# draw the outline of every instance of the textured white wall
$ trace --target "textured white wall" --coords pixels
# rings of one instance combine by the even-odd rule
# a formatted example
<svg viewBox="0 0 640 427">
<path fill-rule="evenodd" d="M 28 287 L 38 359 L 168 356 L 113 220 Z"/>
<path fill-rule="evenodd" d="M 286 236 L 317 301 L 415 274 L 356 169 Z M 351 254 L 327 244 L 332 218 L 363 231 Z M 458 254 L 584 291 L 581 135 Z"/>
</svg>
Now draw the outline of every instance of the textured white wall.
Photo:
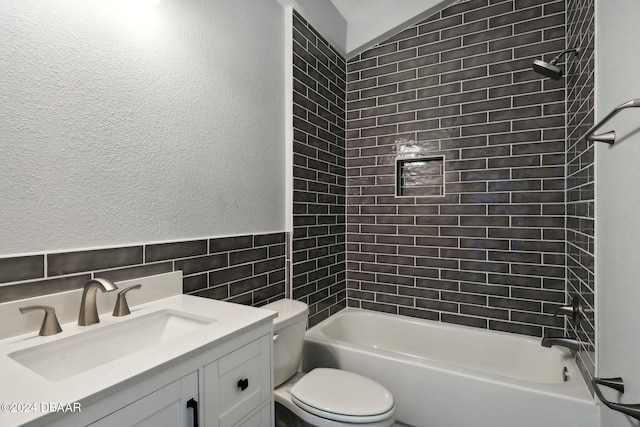
<svg viewBox="0 0 640 427">
<path fill-rule="evenodd" d="M 602 390 L 611 401 L 640 404 L 640 339 L 640 251 L 638 245 L 640 241 L 640 167 L 640 109 L 636 108 L 621 112 L 599 131 L 616 130 L 617 142 L 612 147 L 600 142 L 596 146 L 596 246 L 597 338 L 598 348 L 597 375 L 601 377 L 622 377 L 625 383 L 625 393 L 621 395 L 606 388 Z M 637 23 L 640 12 L 640 3 L 636 0 L 616 0 L 614 7 L 608 0 L 596 0 L 596 120 L 600 120 L 616 106 L 631 99 L 640 98 L 640 81 L 637 76 L 640 65 L 637 42 L 640 37 L 640 28 Z M 601 407 L 602 427 L 621 427 L 638 426 L 637 422 L 618 412 Z"/>
<path fill-rule="evenodd" d="M 283 230 L 285 222 L 284 67 L 284 12 L 276 0 L 164 0 L 154 7 L 149 0 L 3 0 L 0 4 L 0 242 L 0 256 L 34 251 L 72 249 L 190 238 Z"/>
</svg>

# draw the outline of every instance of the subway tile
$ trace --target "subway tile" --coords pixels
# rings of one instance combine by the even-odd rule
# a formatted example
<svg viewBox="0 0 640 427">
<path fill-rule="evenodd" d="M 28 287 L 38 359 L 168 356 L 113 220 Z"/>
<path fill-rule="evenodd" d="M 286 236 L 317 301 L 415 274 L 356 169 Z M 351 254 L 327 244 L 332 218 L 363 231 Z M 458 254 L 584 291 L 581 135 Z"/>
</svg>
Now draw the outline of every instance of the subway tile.
<svg viewBox="0 0 640 427">
<path fill-rule="evenodd" d="M 208 281 L 207 274 L 198 274 L 200 275 L 185 277 L 183 279 L 183 294 L 191 294 L 195 292 L 200 291 L 208 287 Z"/>
<path fill-rule="evenodd" d="M 481 307 L 472 305 L 460 304 L 460 313 L 463 314 L 485 318 L 492 319 L 509 320 L 509 311 L 505 310 L 498 309 L 486 307 Z"/>
<path fill-rule="evenodd" d="M 196 273 L 206 272 L 207 271 L 225 267 L 228 265 L 228 255 L 225 253 L 221 254 L 199 257 L 176 261 L 175 266 L 176 270 L 182 270 L 184 275 L 190 275 Z"/>
<path fill-rule="evenodd" d="M 504 3 L 500 3 L 489 7 L 479 8 L 475 10 L 464 13 L 464 21 L 467 22 L 500 15 L 505 13 L 512 12 L 514 5 L 510 2 L 506 2 Z"/>
<path fill-rule="evenodd" d="M 191 295 L 207 298 L 221 300 L 227 300 L 228 302 L 230 296 L 228 286 L 224 285 L 223 286 L 219 286 L 205 289 L 193 292 Z"/>
<path fill-rule="evenodd" d="M 488 324 L 488 320 L 486 319 L 452 314 L 444 313 L 441 316 L 441 320 L 444 322 L 449 323 L 486 329 Z"/>
<path fill-rule="evenodd" d="M 30 256 L 17 256 L 4 258 L 0 258 L 0 283 L 37 279 L 44 277 L 44 255 L 34 255 Z"/>
<path fill-rule="evenodd" d="M 229 253 L 228 257 L 229 261 L 229 265 L 233 265 L 251 262 L 253 262 L 267 258 L 267 252 L 266 248 L 258 248 L 254 249 L 250 249 L 238 251 L 233 251 Z"/>
<path fill-rule="evenodd" d="M 179 258 L 183 258 L 200 255 L 206 255 L 208 249 L 207 240 L 197 240 L 199 241 L 179 242 L 159 244 L 145 245 L 145 262 L 149 263 L 150 262 L 160 261 Z"/>
<path fill-rule="evenodd" d="M 92 278 L 90 274 L 83 274 L 81 275 L 71 276 L 62 278 L 48 279 L 35 281 L 12 285 L 8 285 L 0 286 L 0 303 L 55 293 L 77 289 L 81 289 L 86 282 Z"/>
<path fill-rule="evenodd" d="M 416 299 L 416 308 L 434 310 L 444 312 L 449 312 L 458 313 L 458 304 L 442 300 L 420 299 Z"/>
<path fill-rule="evenodd" d="M 47 255 L 47 276 L 54 276 L 114 268 L 142 264 L 143 250 L 142 246 L 129 247 L 82 251 L 50 254 Z"/>
<path fill-rule="evenodd" d="M 436 321 L 439 320 L 439 314 L 433 311 L 416 308 L 404 307 L 399 307 L 398 314 L 417 318 Z"/>
<path fill-rule="evenodd" d="M 98 271 L 94 272 L 94 277 L 98 277 L 108 279 L 114 281 L 122 281 L 171 272 L 173 271 L 173 265 L 171 261 L 167 261 L 140 266 L 124 268 L 112 270 Z"/>
<path fill-rule="evenodd" d="M 543 328 L 539 326 L 509 322 L 493 320 L 489 320 L 489 329 L 497 331 L 515 333 L 517 334 L 528 335 L 536 337 L 541 337 L 543 333 Z"/>
</svg>

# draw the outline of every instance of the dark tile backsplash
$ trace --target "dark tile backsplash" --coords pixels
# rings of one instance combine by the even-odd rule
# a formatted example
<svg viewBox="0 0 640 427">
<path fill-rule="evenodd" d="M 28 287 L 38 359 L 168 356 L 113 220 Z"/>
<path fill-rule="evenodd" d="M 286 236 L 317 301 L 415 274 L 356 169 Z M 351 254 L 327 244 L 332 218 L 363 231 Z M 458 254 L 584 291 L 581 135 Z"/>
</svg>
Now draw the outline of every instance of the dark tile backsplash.
<svg viewBox="0 0 640 427">
<path fill-rule="evenodd" d="M 184 293 L 253 305 L 262 305 L 285 296 L 285 247 L 286 233 L 265 234 L 215 238 L 191 241 L 151 244 L 95 250 L 78 251 L 28 256 L 9 257 L 0 259 L 0 302 L 81 288 L 86 281 L 95 277 L 102 277 L 117 281 L 181 270 L 184 275 Z"/>
<path fill-rule="evenodd" d="M 473 326 L 540 336 L 544 333 L 562 333 L 564 321 L 553 316 L 554 309 L 565 301 L 565 84 L 542 78 L 530 69 L 534 59 L 558 54 L 565 46 L 565 13 L 563 0 L 513 1 L 472 0 L 448 8 L 394 36 L 347 62 L 347 290 L 348 305 Z M 440 197 L 396 197 L 396 160 L 407 160 L 444 156 L 444 195 Z"/>
<path fill-rule="evenodd" d="M 309 325 L 313 325 L 346 306 L 345 247 L 345 90 L 346 62 L 328 43 L 300 14 L 294 12 L 293 37 L 293 73 L 294 131 L 293 154 L 294 158 L 293 227 L 292 261 L 293 265 L 292 289 L 294 299 L 309 303 L 310 313 Z"/>
<path fill-rule="evenodd" d="M 578 326 L 568 322 L 571 335 L 576 336 L 585 344 L 577 359 L 588 384 L 595 373 L 595 312 L 594 295 L 595 291 L 594 272 L 594 144 L 581 138 L 594 123 L 594 52 L 595 48 L 594 31 L 594 0 L 568 0 L 567 5 L 567 47 L 580 47 L 584 51 L 577 57 L 569 55 L 565 66 L 567 85 L 567 228 L 567 292 L 570 298 L 578 298 L 586 309 L 587 317 Z"/>
</svg>

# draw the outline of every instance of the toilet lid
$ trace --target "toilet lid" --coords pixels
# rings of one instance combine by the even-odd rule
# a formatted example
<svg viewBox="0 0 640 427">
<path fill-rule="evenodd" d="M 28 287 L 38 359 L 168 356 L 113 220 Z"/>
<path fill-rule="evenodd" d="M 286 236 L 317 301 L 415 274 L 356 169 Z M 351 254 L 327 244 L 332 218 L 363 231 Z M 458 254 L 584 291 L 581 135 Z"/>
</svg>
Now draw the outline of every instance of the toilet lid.
<svg viewBox="0 0 640 427">
<path fill-rule="evenodd" d="M 316 368 L 301 378 L 291 389 L 292 400 L 300 407 L 316 415 L 338 421 L 359 422 L 353 418 L 362 418 L 360 422 L 371 422 L 386 419 L 394 408 L 394 399 L 390 392 L 380 384 L 366 377 L 350 372 L 336 369 L 322 368 Z"/>
</svg>

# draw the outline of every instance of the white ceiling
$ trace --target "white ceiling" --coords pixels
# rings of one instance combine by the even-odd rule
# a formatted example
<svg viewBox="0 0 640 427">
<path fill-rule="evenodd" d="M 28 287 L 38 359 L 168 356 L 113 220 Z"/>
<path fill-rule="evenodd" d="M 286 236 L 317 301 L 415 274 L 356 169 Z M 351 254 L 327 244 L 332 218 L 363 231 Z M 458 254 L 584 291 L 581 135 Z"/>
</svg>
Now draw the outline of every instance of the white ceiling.
<svg viewBox="0 0 640 427">
<path fill-rule="evenodd" d="M 414 24 L 455 3 L 469 0 L 276 0 L 285 7 L 290 6 L 299 11 L 325 37 L 332 43 L 336 49 L 348 58 L 353 57 L 400 31 L 410 25 Z"/>
<path fill-rule="evenodd" d="M 404 29 L 461 0 L 331 0 L 336 9 L 343 15 L 347 23 L 347 31 L 346 50 L 348 58 L 354 56 Z"/>
<path fill-rule="evenodd" d="M 345 19 L 347 21 L 349 21 L 366 11 L 374 7 L 378 4 L 388 0 L 331 0 L 332 3 Z"/>
</svg>

